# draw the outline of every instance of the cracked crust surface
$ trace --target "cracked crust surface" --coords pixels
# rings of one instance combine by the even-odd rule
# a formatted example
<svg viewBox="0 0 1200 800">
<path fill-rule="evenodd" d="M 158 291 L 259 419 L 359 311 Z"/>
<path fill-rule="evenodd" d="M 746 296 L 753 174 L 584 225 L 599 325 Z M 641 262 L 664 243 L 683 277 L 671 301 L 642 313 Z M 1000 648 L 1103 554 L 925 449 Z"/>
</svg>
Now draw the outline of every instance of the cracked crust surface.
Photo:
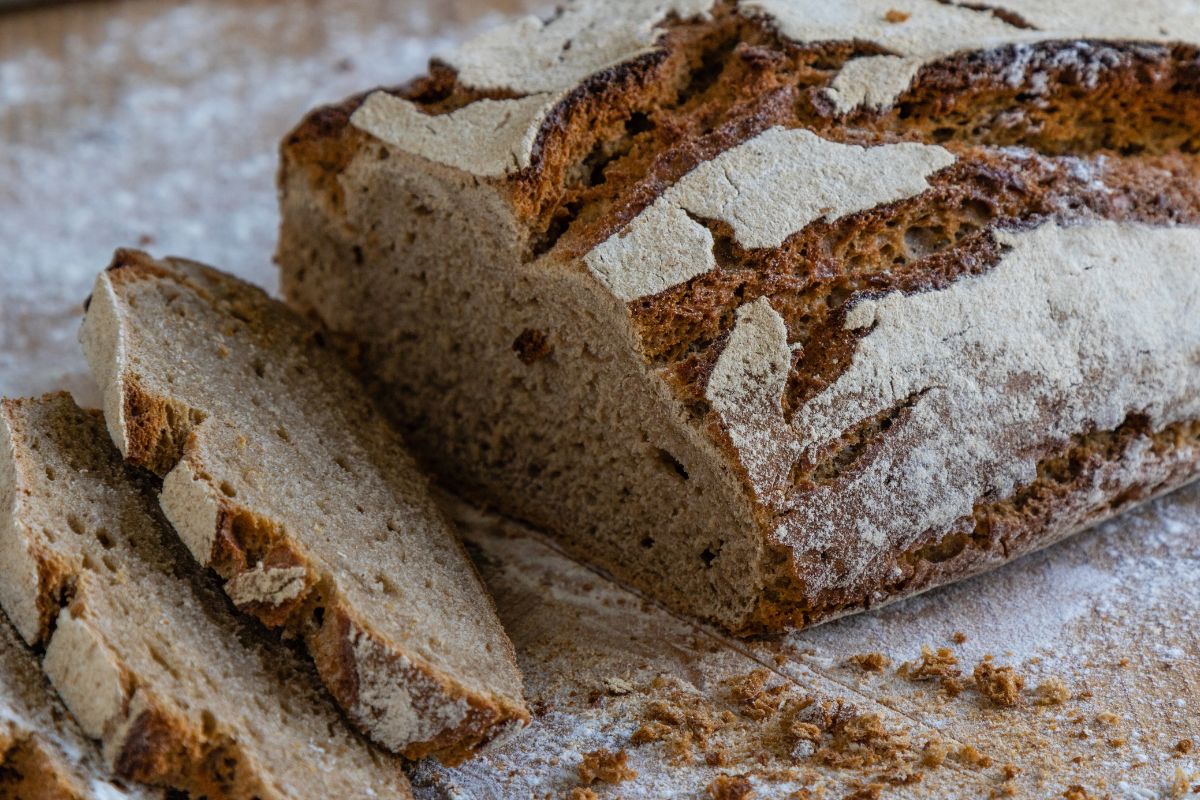
<svg viewBox="0 0 1200 800">
<path fill-rule="evenodd" d="M 561 535 L 574 552 L 675 605 L 744 632 L 804 624 L 878 604 L 1003 562 L 1196 476 L 1195 410 L 1183 402 L 1198 380 L 1190 317 L 1198 270 L 1187 253 L 1200 213 L 1200 91 L 1195 18 L 1163 4 L 1127 8 L 1027 3 L 986 8 L 936 2 L 816 4 L 719 3 L 701 13 L 662 18 L 655 46 L 587 75 L 540 117 L 527 164 L 484 179 L 408 149 L 400 128 L 378 137 L 353 122 L 360 98 L 302 123 L 283 145 L 284 286 L 293 301 L 361 341 L 366 360 L 428 459 L 450 479 Z M 451 56 L 410 87 L 378 93 L 433 120 L 481 101 L 517 102 L 524 92 L 462 79 Z M 941 352 L 934 338 L 908 341 L 903 381 L 863 314 L 912 304 L 935 329 L 952 319 L 973 318 L 946 336 L 958 352 Z M 479 296 L 489 281 L 509 317 L 486 311 L 492 337 L 458 324 L 432 291 Z M 527 330 L 552 343 L 550 357 L 510 368 L 499 348 L 517 349 Z M 544 418 L 542 429 L 465 397 L 501 385 L 520 415 Z M 1070 289 L 1077 260 L 1089 263 L 1090 304 L 1047 303 Z M 403 320 L 349 310 L 377 292 L 406 307 Z M 725 518 L 714 498 L 732 480 L 749 503 Z M 431 244 L 464 228 L 478 232 L 484 246 Z M 991 281 L 997 291 L 963 311 L 960 293 Z M 1060 380 L 1063 369 L 1098 385 L 1080 392 Z M 477 59 L 505 59 L 495 37 Z M 408 371 L 440 387 L 427 397 Z M 1025 304 L 992 302 L 1019 289 Z M 1077 344 L 1077 364 L 1054 354 Z M 565 411 L 576 430 L 553 432 Z M 1019 279 L 1010 274 L 1016 261 L 1034 267 Z M 927 373 L 936 363 L 955 365 L 946 376 Z M 1142 375 L 1143 395 L 1124 378 Z"/>
<path fill-rule="evenodd" d="M 241 609 L 304 639 L 327 686 L 357 726 L 381 745 L 414 758 L 433 754 L 450 764 L 463 759 L 503 730 L 528 720 L 510 644 L 498 623 L 489 597 L 402 445 L 317 330 L 255 288 L 208 267 L 176 259 L 157 262 L 140 253 L 122 251 L 97 281 L 81 337 L 95 374 L 118 399 L 106 404 L 111 432 L 129 460 L 164 475 L 162 509 L 198 561 L 213 568 L 226 580 L 226 592 Z"/>
<path fill-rule="evenodd" d="M 39 580 L 20 591 L 33 593 L 58 610 L 30 630 L 29 642 L 46 647 L 41 667 L 86 736 L 100 741 L 105 761 L 119 777 L 214 798 L 411 797 L 399 760 L 376 752 L 346 727 L 312 671 L 285 646 L 238 620 L 172 536 L 153 499 L 154 488 L 145 475 L 128 468 L 108 441 L 99 413 L 80 410 L 66 394 L 2 402 L 0 433 L 6 443 L 0 493 L 4 500 L 4 538 L 17 541 L 39 567 Z"/>
</svg>

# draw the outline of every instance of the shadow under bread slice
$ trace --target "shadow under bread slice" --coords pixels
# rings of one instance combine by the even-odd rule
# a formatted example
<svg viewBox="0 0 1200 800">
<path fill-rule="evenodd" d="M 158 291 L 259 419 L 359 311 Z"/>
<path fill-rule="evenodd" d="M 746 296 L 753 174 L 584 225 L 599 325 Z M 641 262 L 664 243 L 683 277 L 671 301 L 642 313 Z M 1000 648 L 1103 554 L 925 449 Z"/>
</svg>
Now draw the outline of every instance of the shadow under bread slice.
<svg viewBox="0 0 1200 800">
<path fill-rule="evenodd" d="M 449 765 L 462 760 L 501 732 L 529 720 L 511 647 L 475 569 L 427 490 L 427 484 L 403 446 L 319 330 L 262 291 L 212 268 L 180 259 L 153 260 L 139 251 L 119 251 L 109 269 L 98 277 L 80 338 L 102 390 L 109 432 L 128 460 L 164 476 L 161 507 L 197 560 L 222 575 L 228 595 L 243 610 L 304 640 L 326 685 L 360 729 L 381 745 L 415 759 L 432 754 Z"/>
<path fill-rule="evenodd" d="M 0 407 L 0 539 L 5 567 L 0 579 L 0 602 L 26 641 L 46 647 L 41 667 L 86 735 L 101 741 L 103 757 L 117 775 L 214 799 L 389 798 L 412 796 L 399 759 L 376 752 L 345 725 L 309 667 L 284 645 L 241 621 L 186 555 L 157 509 L 150 477 L 129 468 L 108 440 L 100 413 L 80 410 L 65 393 L 34 400 L 5 400 Z"/>
</svg>

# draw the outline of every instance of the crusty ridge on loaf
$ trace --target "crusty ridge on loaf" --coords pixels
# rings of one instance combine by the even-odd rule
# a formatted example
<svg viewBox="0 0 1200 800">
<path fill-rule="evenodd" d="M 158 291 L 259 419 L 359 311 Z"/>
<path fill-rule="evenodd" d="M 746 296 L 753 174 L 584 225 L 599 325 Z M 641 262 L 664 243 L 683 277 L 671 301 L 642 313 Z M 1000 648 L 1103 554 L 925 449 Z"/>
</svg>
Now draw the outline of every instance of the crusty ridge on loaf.
<svg viewBox="0 0 1200 800">
<path fill-rule="evenodd" d="M 111 267 L 98 277 L 81 334 L 85 351 L 104 392 L 105 415 L 113 439 L 129 460 L 165 476 L 160 503 L 193 556 L 222 575 L 227 593 L 238 607 L 303 639 L 324 681 L 354 723 L 379 744 L 414 758 L 432 754 L 454 764 L 507 728 L 528 720 L 512 649 L 479 578 L 400 442 L 316 328 L 258 289 L 211 268 L 178 259 L 155 261 L 140 252 L 118 251 Z"/>
<path fill-rule="evenodd" d="M 22 800 L 113 800 L 162 797 L 162 792 L 116 781 L 102 764 L 93 746 L 82 734 L 48 684 L 33 653 L 20 641 L 12 627 L 0 619 L 0 797 Z"/>
<path fill-rule="evenodd" d="M 280 177 L 284 219 L 278 254 L 289 299 L 353 338 L 421 455 L 451 482 L 555 532 L 574 552 L 677 607 L 743 632 L 779 630 L 876 605 L 1000 564 L 1197 476 L 1200 362 L 1194 324 L 1200 208 L 1200 26 L 1171 3 L 1016 1 L 980 6 L 924 0 L 749 0 L 571 3 L 550 21 L 523 20 L 465 45 L 406 88 L 373 91 L 311 114 L 283 141 Z"/>
<path fill-rule="evenodd" d="M 104 757 L 117 775 L 216 799 L 387 798 L 412 796 L 398 758 L 376 752 L 345 725 L 311 669 L 285 646 L 239 619 L 186 553 L 159 512 L 148 475 L 129 468 L 107 438 L 100 413 L 80 410 L 67 394 L 56 394 L 37 400 L 5 400 L 0 407 L 0 528 L 8 567 L 0 581 L 4 608 L 28 642 L 46 646 L 41 666 L 86 735 L 101 740 Z"/>
</svg>

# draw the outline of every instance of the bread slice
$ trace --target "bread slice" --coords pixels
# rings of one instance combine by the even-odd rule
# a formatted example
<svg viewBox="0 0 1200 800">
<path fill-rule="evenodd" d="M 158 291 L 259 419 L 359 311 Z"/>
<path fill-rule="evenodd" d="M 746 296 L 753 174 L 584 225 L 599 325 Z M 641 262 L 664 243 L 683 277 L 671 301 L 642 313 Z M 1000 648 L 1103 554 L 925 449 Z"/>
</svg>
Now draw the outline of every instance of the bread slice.
<svg viewBox="0 0 1200 800">
<path fill-rule="evenodd" d="M 742 632 L 775 631 L 878 605 L 996 566 L 1197 476 L 1200 471 L 1200 263 L 1200 97 L 1194 78 L 1198 20 L 1168 4 L 1009 2 L 980 5 L 920 0 L 597 1 L 569 3 L 549 22 L 526 18 L 438 59 L 425 79 L 315 111 L 284 140 L 280 173 L 283 220 L 278 255 L 286 298 L 353 340 L 413 445 L 447 482 L 553 532 L 573 553 L 676 608 Z"/>
<path fill-rule="evenodd" d="M 4 608 L 28 642 L 46 645 L 42 668 L 86 735 L 101 740 L 105 760 L 120 777 L 178 789 L 199 797 L 237 799 L 412 797 L 398 758 L 376 751 L 344 724 L 309 664 L 235 612 L 186 553 L 159 512 L 147 477 L 129 469 L 108 439 L 100 413 L 79 409 L 65 393 L 34 400 L 5 400 L 0 407 L 0 522 L 6 568 L 0 580 Z"/>
<path fill-rule="evenodd" d="M 104 393 L 105 414 L 111 436 L 129 461 L 164 475 L 161 508 L 198 561 L 211 566 L 225 579 L 226 593 L 242 609 L 303 638 L 323 679 L 352 721 L 377 743 L 413 758 L 433 754 L 447 764 L 462 759 L 502 731 L 528 720 L 513 652 L 480 579 L 399 440 L 317 329 L 258 289 L 211 268 L 178 259 L 155 261 L 142 253 L 119 250 L 111 267 L 98 277 L 81 334 L 85 352 Z"/>
<path fill-rule="evenodd" d="M 22 800 L 105 800 L 162 798 L 163 792 L 135 785 L 123 785 L 102 765 L 93 745 L 85 738 L 47 682 L 33 653 L 19 639 L 12 627 L 0 619 L 0 798 L 18 798 Z"/>
</svg>

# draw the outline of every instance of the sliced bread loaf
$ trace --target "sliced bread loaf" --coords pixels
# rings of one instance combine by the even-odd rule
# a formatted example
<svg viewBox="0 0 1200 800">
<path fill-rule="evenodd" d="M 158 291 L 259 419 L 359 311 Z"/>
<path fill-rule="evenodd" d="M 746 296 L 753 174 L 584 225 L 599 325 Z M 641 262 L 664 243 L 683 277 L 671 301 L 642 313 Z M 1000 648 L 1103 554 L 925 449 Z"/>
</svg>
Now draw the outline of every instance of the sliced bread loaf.
<svg viewBox="0 0 1200 800">
<path fill-rule="evenodd" d="M 1200 475 L 1200 258 L 1200 84 L 1196 82 L 1200 18 L 1178 3 L 1012 1 L 990 4 L 877 0 L 581 0 L 546 21 L 526 18 L 441 57 L 424 79 L 314 111 L 282 144 L 280 265 L 287 299 L 361 345 L 362 361 L 426 462 L 453 485 L 556 534 L 573 553 L 672 605 L 742 632 L 778 631 L 889 602 L 1006 562 Z"/>
<path fill-rule="evenodd" d="M 5 568 L 0 576 L 0 602 L 27 641 L 45 646 L 42 668 L 86 735 L 101 740 L 105 760 L 120 777 L 188 791 L 192 796 L 238 800 L 411 797 L 399 759 L 375 751 L 345 725 L 308 664 L 249 620 L 242 621 L 188 556 L 163 519 L 145 479 L 126 466 L 107 438 L 100 413 L 80 410 L 66 394 L 36 400 L 4 401 L 0 407 L 0 530 Z"/>
<path fill-rule="evenodd" d="M 11 626 L 0 620 L 0 798 L 18 798 L 22 800 L 111 800 L 162 797 L 162 793 L 134 785 L 124 786 L 112 779 L 108 770 L 102 766 L 92 744 L 84 736 L 47 683 L 34 655 L 18 638 Z"/>
<path fill-rule="evenodd" d="M 165 476 L 160 505 L 196 558 L 224 576 L 226 592 L 240 608 L 303 638 L 324 680 L 354 722 L 376 742 L 413 758 L 433 754 L 448 764 L 460 760 L 506 728 L 529 719 L 512 649 L 474 567 L 429 495 L 427 485 L 398 439 L 317 329 L 260 290 L 214 269 L 179 259 L 155 261 L 140 252 L 120 251 L 109 269 L 99 276 L 83 328 L 81 342 L 103 390 L 109 433 L 129 460 Z"/>
</svg>

